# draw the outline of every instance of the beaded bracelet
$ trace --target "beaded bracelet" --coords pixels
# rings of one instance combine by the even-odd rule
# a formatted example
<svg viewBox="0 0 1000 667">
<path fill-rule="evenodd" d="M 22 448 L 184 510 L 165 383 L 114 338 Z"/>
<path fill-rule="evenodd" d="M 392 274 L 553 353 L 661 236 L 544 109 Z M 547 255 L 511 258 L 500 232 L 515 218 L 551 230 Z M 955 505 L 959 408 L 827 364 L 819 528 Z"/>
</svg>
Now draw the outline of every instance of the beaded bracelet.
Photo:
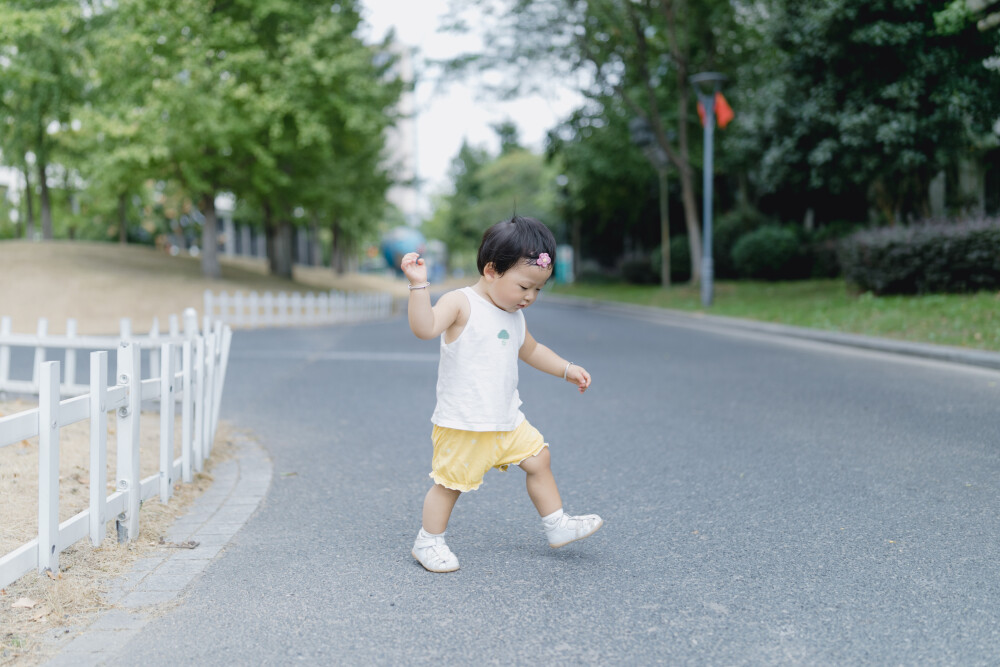
<svg viewBox="0 0 1000 667">
<path fill-rule="evenodd" d="M 563 379 L 566 380 L 568 379 L 568 371 L 570 367 L 574 365 L 573 362 L 568 362 L 564 370 Z"/>
<path fill-rule="evenodd" d="M 411 285 L 413 284 L 408 285 L 408 289 L 412 291 L 413 290 L 422 289 L 426 288 L 430 285 L 430 281 L 415 285 Z"/>
</svg>

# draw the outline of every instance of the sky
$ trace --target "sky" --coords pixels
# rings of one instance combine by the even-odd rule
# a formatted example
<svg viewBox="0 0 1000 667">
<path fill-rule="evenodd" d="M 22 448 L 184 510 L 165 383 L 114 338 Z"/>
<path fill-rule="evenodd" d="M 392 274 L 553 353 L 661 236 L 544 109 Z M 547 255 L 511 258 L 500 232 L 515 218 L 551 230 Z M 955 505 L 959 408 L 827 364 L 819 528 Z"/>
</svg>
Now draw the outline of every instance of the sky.
<svg viewBox="0 0 1000 667">
<path fill-rule="evenodd" d="M 444 88 L 429 76 L 420 77 L 420 72 L 415 93 L 417 110 L 416 131 L 417 175 L 424 183 L 421 193 L 421 207 L 429 214 L 429 197 L 449 190 L 448 170 L 463 141 L 497 152 L 499 143 L 490 125 L 506 120 L 514 121 L 519 128 L 522 144 L 537 151 L 543 150 L 546 132 L 582 103 L 582 98 L 570 88 L 554 85 L 547 96 L 535 95 L 506 103 L 482 97 L 473 84 L 450 83 Z M 363 0 L 363 16 L 369 27 L 366 36 L 371 41 L 380 40 L 391 29 L 395 28 L 397 41 L 417 49 L 416 66 L 423 60 L 445 59 L 473 50 L 482 42 L 478 36 L 462 36 L 438 32 L 438 27 L 447 11 L 447 0 Z"/>
</svg>

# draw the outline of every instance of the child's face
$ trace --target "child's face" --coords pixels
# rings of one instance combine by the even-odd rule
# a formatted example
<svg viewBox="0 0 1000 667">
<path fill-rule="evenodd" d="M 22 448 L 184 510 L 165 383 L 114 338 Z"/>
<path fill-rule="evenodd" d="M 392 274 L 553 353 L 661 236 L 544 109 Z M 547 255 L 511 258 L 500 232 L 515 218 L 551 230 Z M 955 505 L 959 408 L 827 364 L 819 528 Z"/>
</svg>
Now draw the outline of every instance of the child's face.
<svg viewBox="0 0 1000 667">
<path fill-rule="evenodd" d="M 508 312 L 515 312 L 532 304 L 553 272 L 551 266 L 546 268 L 535 265 L 529 265 L 520 261 L 502 275 L 497 275 L 491 264 L 486 265 L 483 276 L 486 281 L 486 292 L 492 302 L 499 308 Z"/>
</svg>

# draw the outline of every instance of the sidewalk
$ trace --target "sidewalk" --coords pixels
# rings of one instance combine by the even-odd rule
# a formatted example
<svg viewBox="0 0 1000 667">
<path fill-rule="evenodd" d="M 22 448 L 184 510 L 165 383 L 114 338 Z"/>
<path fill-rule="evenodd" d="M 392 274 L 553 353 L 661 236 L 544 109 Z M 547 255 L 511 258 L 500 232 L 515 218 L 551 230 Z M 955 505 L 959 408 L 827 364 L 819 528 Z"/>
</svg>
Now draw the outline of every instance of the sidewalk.
<svg viewBox="0 0 1000 667">
<path fill-rule="evenodd" d="M 692 314 L 676 310 L 574 297 L 547 294 L 544 299 L 553 303 L 631 316 L 678 326 L 732 331 L 736 330 L 769 335 L 794 338 L 933 360 L 1000 370 L 1000 353 L 948 346 L 902 341 L 884 338 L 763 322 L 745 319 L 703 314 Z"/>
<path fill-rule="evenodd" d="M 182 591 L 208 567 L 256 510 L 269 489 L 272 476 L 272 464 L 265 451 L 258 443 L 238 435 L 235 440 L 236 454 L 233 459 L 218 464 L 213 471 L 214 483 L 171 528 L 166 537 L 167 542 L 179 546 L 166 554 L 138 561 L 130 573 L 113 582 L 112 589 L 103 597 L 113 607 L 99 614 L 89 626 L 76 632 L 58 647 L 58 653 L 45 664 L 50 667 L 90 667 L 111 659 L 162 610 L 162 606 L 179 601 Z"/>
</svg>

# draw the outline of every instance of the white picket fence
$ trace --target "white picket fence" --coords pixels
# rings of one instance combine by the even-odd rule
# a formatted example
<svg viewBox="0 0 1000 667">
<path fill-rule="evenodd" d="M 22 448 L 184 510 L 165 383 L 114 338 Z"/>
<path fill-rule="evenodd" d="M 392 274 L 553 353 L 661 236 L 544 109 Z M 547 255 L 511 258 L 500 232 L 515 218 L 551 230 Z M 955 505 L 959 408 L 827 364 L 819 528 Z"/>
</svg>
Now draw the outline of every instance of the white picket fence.
<svg viewBox="0 0 1000 667">
<path fill-rule="evenodd" d="M 392 314 L 393 298 L 389 293 L 344 293 L 336 291 L 316 293 L 290 293 L 280 292 L 276 295 L 268 291 L 261 295 L 256 292 L 237 292 L 231 296 L 225 292 L 214 294 L 209 290 L 204 293 L 204 311 L 207 316 L 237 327 L 262 327 L 329 324 L 333 323 L 365 321 L 386 318 Z"/>
<path fill-rule="evenodd" d="M 25 336 L 11 334 L 9 317 L 0 321 L 0 391 L 38 393 L 40 407 L 0 418 L 0 448 L 38 436 L 39 443 L 38 537 L 0 557 L 0 588 L 7 585 L 32 569 L 57 571 L 60 552 L 88 535 L 95 546 L 102 544 L 108 519 L 116 519 L 120 541 L 138 536 L 140 502 L 158 494 L 163 503 L 170 499 L 176 479 L 190 482 L 210 453 L 216 430 L 233 331 L 218 320 L 210 327 L 206 317 L 204 332 L 197 331 L 197 315 L 190 308 L 185 313 L 185 333 L 160 336 L 155 327 L 150 335 L 125 337 Z M 89 508 L 59 523 L 59 436 L 61 427 L 90 419 Z M 158 473 L 140 480 L 140 416 L 142 403 L 157 400 L 160 414 L 160 452 Z M 36 366 L 32 380 L 14 380 L 9 377 L 11 347 L 35 347 Z M 116 453 L 116 491 L 107 496 L 108 412 L 113 411 L 117 420 Z M 90 354 L 90 384 L 80 386 L 70 372 L 78 349 L 97 349 Z M 181 457 L 174 459 L 175 409 L 179 400 L 181 412 Z M 65 349 L 64 364 L 43 359 L 47 349 Z M 141 349 L 149 349 L 149 379 L 141 378 Z M 109 385 L 109 349 L 116 352 L 116 379 Z M 61 401 L 61 394 L 80 393 L 84 394 Z"/>
</svg>

